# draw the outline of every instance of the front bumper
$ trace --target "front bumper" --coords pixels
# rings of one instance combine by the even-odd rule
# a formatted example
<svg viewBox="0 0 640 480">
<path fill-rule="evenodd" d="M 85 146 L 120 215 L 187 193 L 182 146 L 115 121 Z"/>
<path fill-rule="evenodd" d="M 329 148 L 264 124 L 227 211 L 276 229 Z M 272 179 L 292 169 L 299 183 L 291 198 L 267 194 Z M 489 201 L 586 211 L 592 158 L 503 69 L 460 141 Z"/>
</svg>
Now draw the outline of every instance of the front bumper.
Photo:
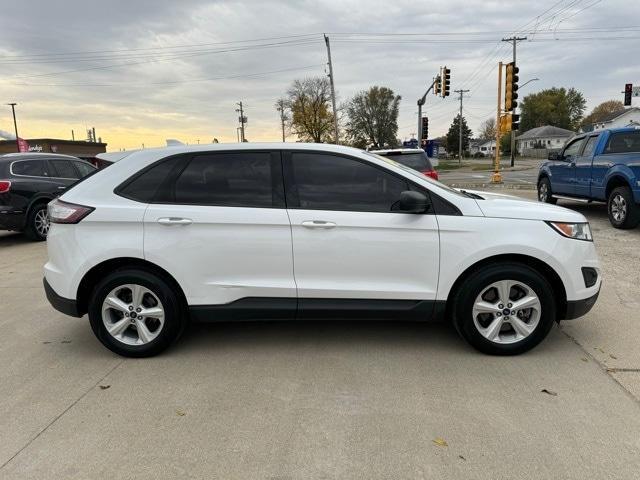
<svg viewBox="0 0 640 480">
<path fill-rule="evenodd" d="M 592 308 L 596 302 L 599 295 L 600 291 L 599 289 L 593 296 L 583 299 L 579 300 L 567 301 L 567 305 L 566 312 L 564 316 L 564 320 L 569 320 L 578 318 L 588 313 Z"/>
<path fill-rule="evenodd" d="M 54 308 L 63 314 L 75 317 L 82 317 L 82 314 L 79 312 L 76 300 L 65 298 L 57 294 L 49 284 L 45 278 L 42 278 L 47 299 Z"/>
</svg>

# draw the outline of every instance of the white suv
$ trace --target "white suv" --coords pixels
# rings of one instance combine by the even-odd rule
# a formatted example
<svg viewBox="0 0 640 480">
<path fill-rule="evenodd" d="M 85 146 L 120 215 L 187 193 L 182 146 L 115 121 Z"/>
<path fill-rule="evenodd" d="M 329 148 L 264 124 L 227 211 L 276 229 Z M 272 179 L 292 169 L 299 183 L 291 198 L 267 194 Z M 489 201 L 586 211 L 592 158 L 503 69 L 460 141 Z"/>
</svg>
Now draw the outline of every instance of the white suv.
<svg viewBox="0 0 640 480">
<path fill-rule="evenodd" d="M 574 211 L 504 195 L 456 191 L 390 159 L 355 149 L 333 145 L 285 143 L 183 146 L 137 151 L 76 185 L 49 205 L 50 226 L 44 284 L 50 303 L 63 313 L 79 317 L 88 312 L 92 329 L 104 345 L 120 355 L 141 357 L 158 354 L 178 338 L 189 321 L 344 318 L 428 320 L 450 318 L 462 336 L 477 349 L 490 354 L 517 354 L 532 348 L 546 336 L 554 321 L 578 317 L 588 312 L 596 301 L 601 283 L 598 260 L 586 218 Z"/>
</svg>

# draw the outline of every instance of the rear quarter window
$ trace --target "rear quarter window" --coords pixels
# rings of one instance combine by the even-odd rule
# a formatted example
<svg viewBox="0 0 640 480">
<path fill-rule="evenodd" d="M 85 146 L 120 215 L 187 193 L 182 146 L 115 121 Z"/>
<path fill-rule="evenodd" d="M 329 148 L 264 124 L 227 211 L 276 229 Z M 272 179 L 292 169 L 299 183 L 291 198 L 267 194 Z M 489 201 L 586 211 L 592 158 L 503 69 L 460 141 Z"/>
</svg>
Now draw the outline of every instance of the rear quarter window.
<svg viewBox="0 0 640 480">
<path fill-rule="evenodd" d="M 126 198 L 146 203 L 152 202 L 161 187 L 166 184 L 170 174 L 174 168 L 178 168 L 187 158 L 183 156 L 176 156 L 167 159 L 161 160 L 144 169 L 135 175 L 120 186 L 116 188 L 115 193 Z"/>
</svg>

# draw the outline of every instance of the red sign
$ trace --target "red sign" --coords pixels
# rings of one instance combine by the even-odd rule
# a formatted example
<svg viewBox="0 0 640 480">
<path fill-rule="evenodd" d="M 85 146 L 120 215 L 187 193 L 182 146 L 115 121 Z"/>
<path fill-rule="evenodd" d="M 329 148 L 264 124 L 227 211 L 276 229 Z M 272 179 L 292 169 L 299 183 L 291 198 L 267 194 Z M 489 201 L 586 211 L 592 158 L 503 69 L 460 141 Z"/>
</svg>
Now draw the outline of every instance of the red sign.
<svg viewBox="0 0 640 480">
<path fill-rule="evenodd" d="M 28 152 L 29 150 L 29 145 L 27 141 L 23 139 L 18 137 L 17 141 L 19 149 L 19 152 Z"/>
</svg>

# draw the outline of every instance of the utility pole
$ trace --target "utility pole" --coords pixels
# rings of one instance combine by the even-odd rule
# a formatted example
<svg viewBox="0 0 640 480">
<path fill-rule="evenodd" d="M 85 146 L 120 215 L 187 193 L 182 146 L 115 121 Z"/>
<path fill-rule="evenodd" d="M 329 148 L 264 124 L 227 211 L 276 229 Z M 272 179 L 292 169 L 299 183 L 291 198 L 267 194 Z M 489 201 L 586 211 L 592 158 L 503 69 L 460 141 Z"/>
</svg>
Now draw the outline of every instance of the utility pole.
<svg viewBox="0 0 640 480">
<path fill-rule="evenodd" d="M 10 106 L 11 106 L 13 118 L 15 132 L 16 140 L 17 151 L 20 152 L 20 144 L 18 134 L 17 124 L 15 110 L 15 106 L 18 104 L 14 102 L 6 104 Z"/>
<path fill-rule="evenodd" d="M 514 68 L 516 65 L 516 46 L 518 41 L 527 40 L 527 37 L 520 37 L 515 36 L 508 38 L 503 38 L 502 41 L 505 42 L 511 42 L 513 50 L 513 62 Z M 510 164 L 512 168 L 514 166 L 515 156 L 515 134 L 513 130 L 510 133 L 510 151 L 511 149 L 510 157 Z M 513 113 L 517 113 L 516 112 L 515 108 Z"/>
<path fill-rule="evenodd" d="M 459 164 L 461 163 L 463 144 L 462 138 L 463 136 L 463 124 L 462 120 L 463 110 L 463 94 L 468 92 L 471 90 L 464 90 L 460 89 L 453 92 L 461 94 L 459 98 L 460 102 L 459 125 Z"/>
<path fill-rule="evenodd" d="M 339 136 L 338 123 L 335 92 L 334 77 L 332 63 L 330 45 L 330 41 L 328 36 L 324 34 L 324 37 L 327 49 L 329 72 L 330 83 L 331 89 L 332 103 L 334 122 L 335 144 L 339 144 Z"/>
<path fill-rule="evenodd" d="M 245 118 L 243 112 L 243 105 L 241 100 L 240 102 L 235 105 L 239 105 L 239 109 L 236 109 L 236 112 L 239 112 L 240 128 L 240 143 L 245 142 L 245 128 L 244 130 Z"/>
<path fill-rule="evenodd" d="M 286 119 L 285 102 L 283 99 L 279 99 L 276 104 L 276 108 L 280 115 L 281 126 L 282 130 L 282 140 L 283 144 L 286 140 L 285 139 L 285 123 Z"/>
<path fill-rule="evenodd" d="M 503 66 L 502 62 L 499 62 L 498 69 L 498 89 L 497 112 L 496 135 L 496 144 L 494 164 L 494 171 L 491 178 L 491 183 L 502 183 L 502 177 L 499 170 L 500 166 L 500 143 L 502 126 L 501 128 L 502 110 L 501 106 L 502 94 L 502 72 Z"/>
</svg>

